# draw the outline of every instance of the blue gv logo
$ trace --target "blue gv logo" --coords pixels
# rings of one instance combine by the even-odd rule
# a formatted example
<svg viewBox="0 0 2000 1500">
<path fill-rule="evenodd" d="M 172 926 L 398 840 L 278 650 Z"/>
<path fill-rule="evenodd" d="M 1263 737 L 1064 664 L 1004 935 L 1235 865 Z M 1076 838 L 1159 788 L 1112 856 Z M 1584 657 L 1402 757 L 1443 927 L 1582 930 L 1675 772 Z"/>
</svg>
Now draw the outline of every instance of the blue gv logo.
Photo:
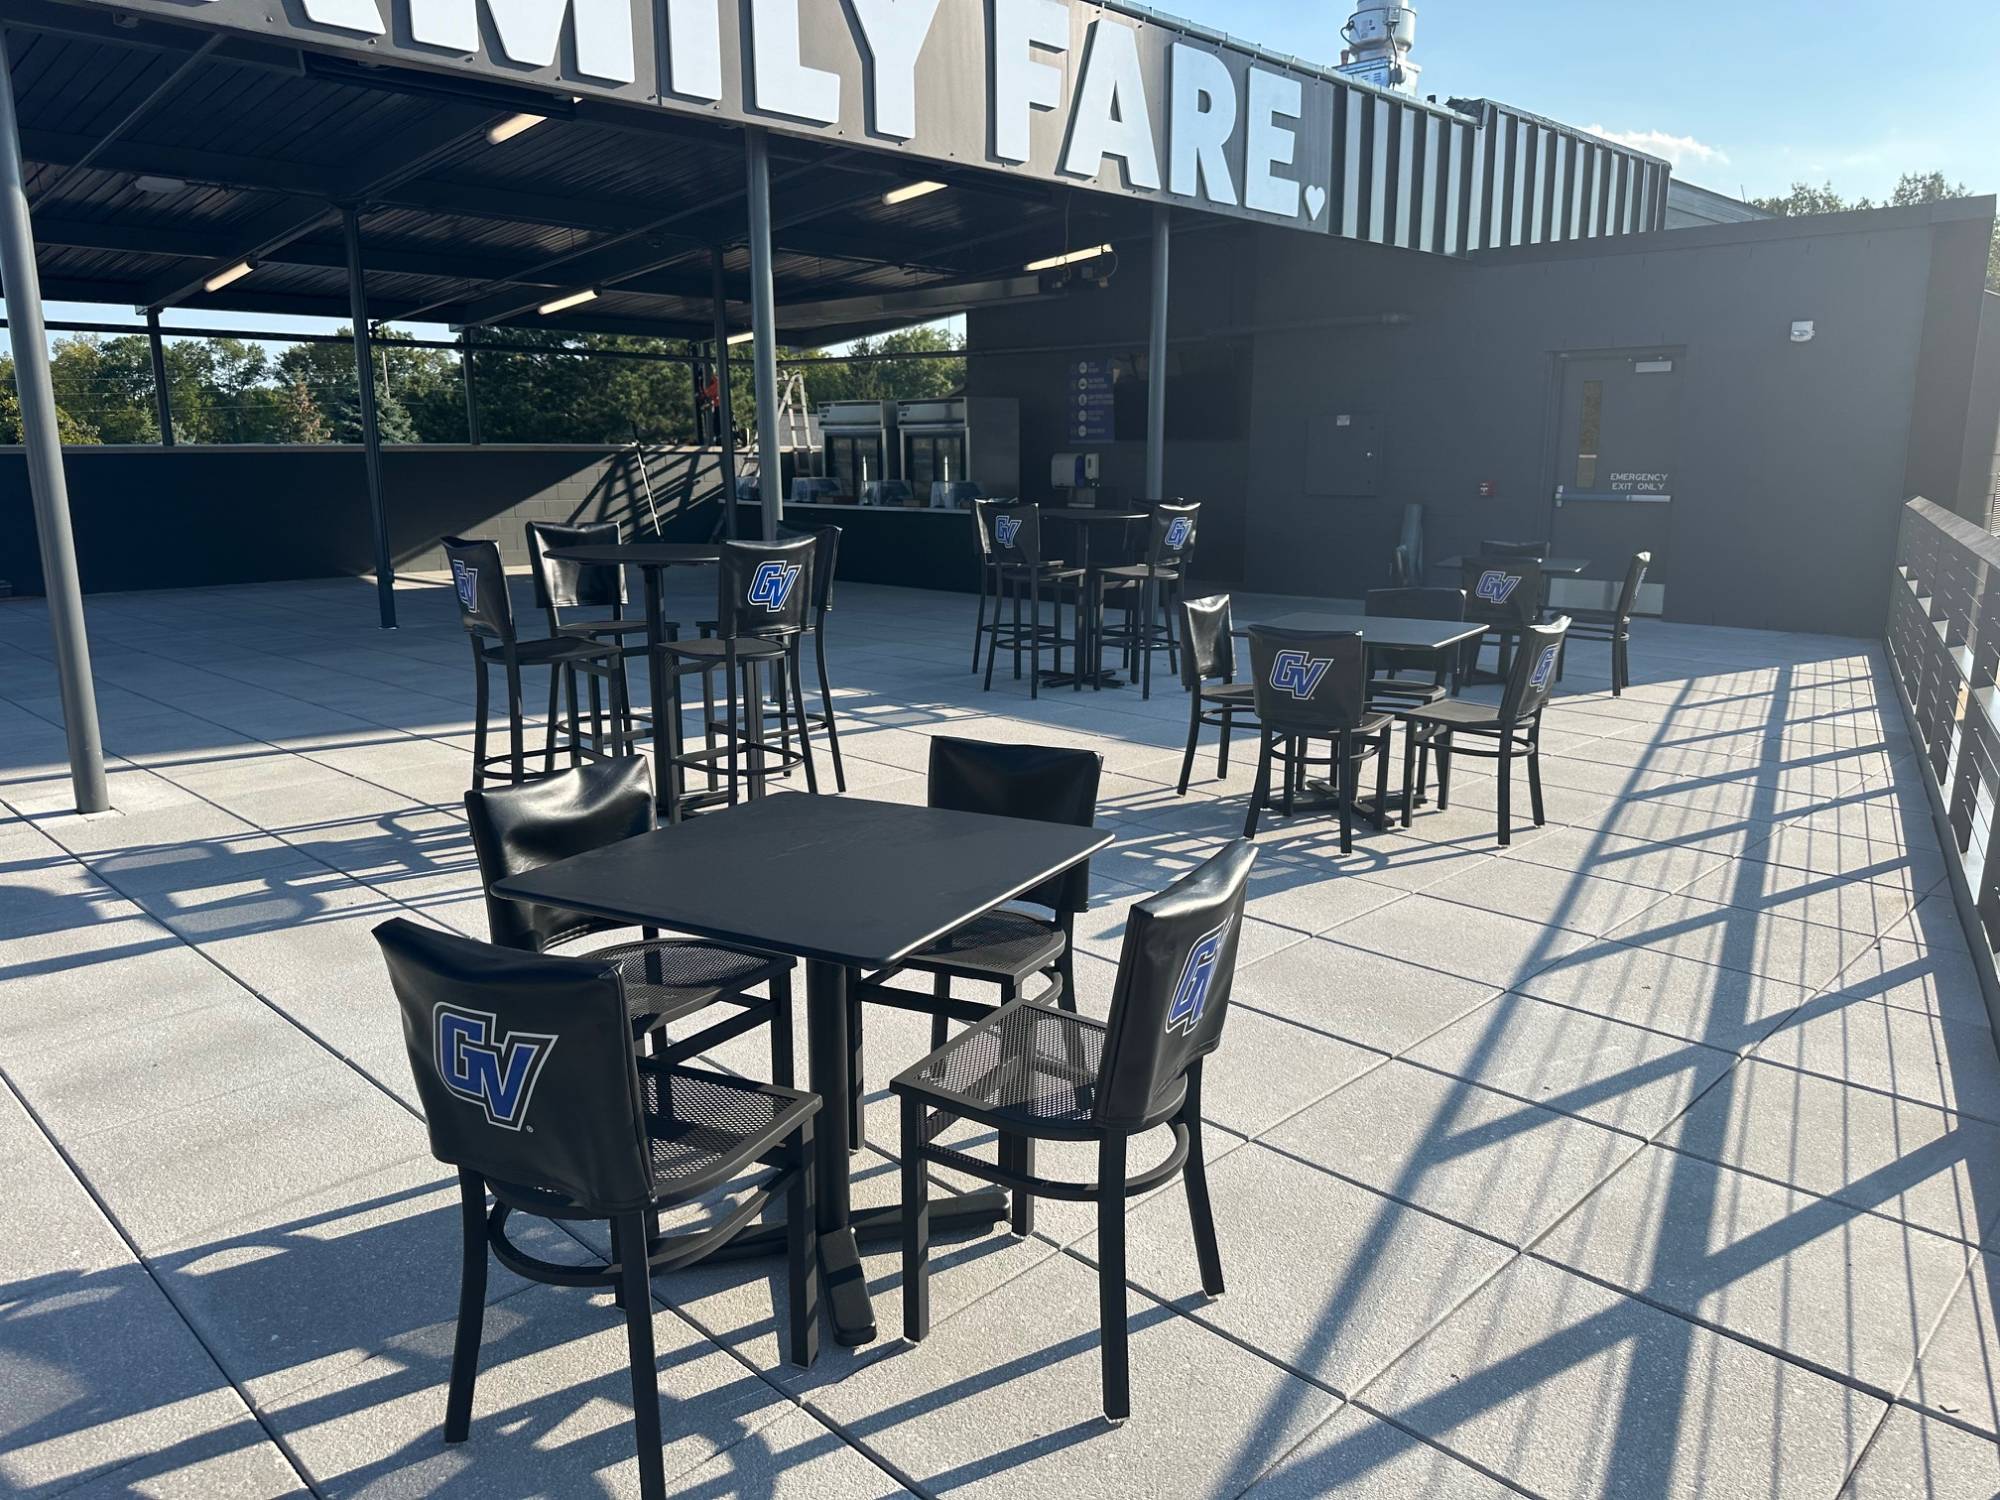
<svg viewBox="0 0 2000 1500">
<path fill-rule="evenodd" d="M 462 608 L 468 612 L 476 612 L 479 577 L 478 570 L 455 558 L 451 565 L 455 589 Z"/>
<path fill-rule="evenodd" d="M 522 1130 L 535 1085 L 557 1038 L 552 1035 L 519 1033 L 497 1038 L 497 1017 L 487 1013 L 440 1004 L 434 1008 L 435 1060 L 441 1079 L 450 1092 L 465 1101 L 481 1106 L 490 1125 L 516 1131 Z"/>
<path fill-rule="evenodd" d="M 801 573 L 801 565 L 769 561 L 759 565 L 748 588 L 747 601 L 752 607 L 762 607 L 773 613 L 782 612 Z"/>
<path fill-rule="evenodd" d="M 1477 598 L 1497 606 L 1505 604 L 1517 590 L 1523 579 L 1518 575 L 1511 575 L 1500 570 L 1489 570 L 1482 575 L 1477 584 L 1475 592 Z"/>
<path fill-rule="evenodd" d="M 1010 549 L 1014 547 L 1023 523 L 1021 518 L 1016 516 L 1003 515 L 995 518 L 994 524 L 996 540 L 1001 547 Z"/>
<path fill-rule="evenodd" d="M 1166 548 L 1173 551 L 1179 551 L 1188 545 L 1192 532 L 1192 522 L 1183 516 L 1174 520 L 1168 529 L 1165 540 Z"/>
<path fill-rule="evenodd" d="M 1309 701 L 1332 664 L 1330 659 L 1311 659 L 1305 652 L 1288 650 L 1279 652 L 1274 662 L 1271 677 L 1271 687 L 1289 693 L 1297 700 Z"/>
<path fill-rule="evenodd" d="M 1539 689 L 1547 684 L 1556 665 L 1560 648 L 1556 645 L 1550 645 L 1544 649 L 1531 675 L 1530 682 L 1532 687 Z"/>
<path fill-rule="evenodd" d="M 1191 1034 L 1203 1016 L 1230 924 L 1228 919 L 1198 941 L 1189 954 L 1173 995 L 1166 1023 L 1167 1032 L 1181 1031 Z"/>
</svg>

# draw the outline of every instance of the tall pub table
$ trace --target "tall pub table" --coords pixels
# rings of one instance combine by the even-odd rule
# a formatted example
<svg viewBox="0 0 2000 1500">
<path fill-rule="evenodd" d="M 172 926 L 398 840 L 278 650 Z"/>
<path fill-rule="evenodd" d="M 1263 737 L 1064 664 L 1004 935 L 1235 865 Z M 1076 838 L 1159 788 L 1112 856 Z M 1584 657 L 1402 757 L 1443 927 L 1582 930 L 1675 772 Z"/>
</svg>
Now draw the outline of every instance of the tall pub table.
<svg viewBox="0 0 2000 1500">
<path fill-rule="evenodd" d="M 1099 529 L 1115 526 L 1121 530 L 1128 524 L 1147 521 L 1146 512 L 1073 506 L 1041 508 L 1042 519 L 1068 527 L 1077 541 L 1075 566 L 1084 570 L 1084 583 L 1080 586 L 1074 672 L 1044 674 L 1043 685 L 1047 687 L 1071 686 L 1080 679 L 1085 686 L 1118 688 L 1124 686 L 1124 680 L 1114 673 L 1103 670 L 1094 636 L 1095 616 L 1087 596 L 1093 539 Z"/>
</svg>

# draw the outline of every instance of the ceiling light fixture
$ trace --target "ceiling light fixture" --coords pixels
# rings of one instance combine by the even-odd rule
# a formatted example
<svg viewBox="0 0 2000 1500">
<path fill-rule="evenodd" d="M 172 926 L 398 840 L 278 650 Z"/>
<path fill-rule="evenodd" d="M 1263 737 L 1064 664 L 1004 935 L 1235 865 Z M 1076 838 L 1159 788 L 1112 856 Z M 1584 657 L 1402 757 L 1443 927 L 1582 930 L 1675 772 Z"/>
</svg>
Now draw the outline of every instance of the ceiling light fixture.
<svg viewBox="0 0 2000 1500">
<path fill-rule="evenodd" d="M 154 195 L 164 195 L 180 192 L 189 185 L 181 178 L 152 174 L 144 174 L 136 177 L 133 183 L 134 188 L 141 192 Z"/>
<path fill-rule="evenodd" d="M 541 305 L 538 309 L 539 315 L 548 316 L 584 304 L 596 299 L 600 293 L 595 289 L 586 289 L 563 296 Z"/>
<path fill-rule="evenodd" d="M 1113 245 L 1105 244 L 1099 246 L 1047 258 L 1029 263 L 1024 269 L 1029 272 L 1038 272 L 1086 262 L 1113 253 Z"/>
<path fill-rule="evenodd" d="M 754 341 L 755 335 L 755 330 L 746 330 L 730 336 L 727 341 L 729 346 L 736 346 Z"/>
<path fill-rule="evenodd" d="M 497 122 L 486 131 L 486 138 L 491 145 L 501 144 L 547 121 L 547 116 L 534 113 L 517 113 Z"/>
<path fill-rule="evenodd" d="M 883 195 L 883 203 L 887 206 L 894 206 L 911 201 L 945 190 L 950 184 L 936 181 L 919 181 L 895 189 Z"/>
<path fill-rule="evenodd" d="M 247 276 L 255 269 L 253 262 L 246 260 L 238 263 L 205 279 L 202 284 L 205 292 L 214 293 Z"/>
</svg>

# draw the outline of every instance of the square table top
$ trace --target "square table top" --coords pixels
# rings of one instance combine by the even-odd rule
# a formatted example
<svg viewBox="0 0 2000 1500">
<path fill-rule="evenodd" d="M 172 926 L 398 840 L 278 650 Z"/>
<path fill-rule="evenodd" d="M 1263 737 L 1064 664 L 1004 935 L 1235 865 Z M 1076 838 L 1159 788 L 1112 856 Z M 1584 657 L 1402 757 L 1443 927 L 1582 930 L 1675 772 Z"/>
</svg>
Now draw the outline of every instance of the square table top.
<svg viewBox="0 0 2000 1500">
<path fill-rule="evenodd" d="M 711 544 L 643 542 L 630 543 L 586 545 L 550 549 L 547 555 L 554 560 L 592 566 L 614 566 L 629 565 L 642 568 L 703 565 L 720 562 L 720 548 Z"/>
<path fill-rule="evenodd" d="M 1092 856 L 1113 842 L 1110 832 L 1039 821 L 961 813 L 851 798 L 779 793 L 571 858 L 497 884 L 495 895 L 854 968 L 885 969 L 986 912 Z"/>
<path fill-rule="evenodd" d="M 1579 577 L 1590 568 L 1590 560 L 1574 557 L 1551 557 L 1539 560 L 1542 573 L 1546 577 Z M 1481 554 L 1466 554 L 1446 557 L 1438 560 L 1435 566 L 1449 572 L 1458 572 L 1465 562 L 1481 560 Z M 1495 561 L 1534 561 L 1534 559 L 1510 559 L 1500 558 Z"/>
<path fill-rule="evenodd" d="M 1277 629 L 1336 634 L 1359 631 L 1369 647 L 1439 650 L 1484 635 L 1484 626 L 1476 622 L 1415 619 L 1342 613 L 1308 611 L 1292 613 L 1255 623 Z M 1232 633 L 1239 638 L 1247 638 L 1251 625 L 1236 626 Z"/>
</svg>

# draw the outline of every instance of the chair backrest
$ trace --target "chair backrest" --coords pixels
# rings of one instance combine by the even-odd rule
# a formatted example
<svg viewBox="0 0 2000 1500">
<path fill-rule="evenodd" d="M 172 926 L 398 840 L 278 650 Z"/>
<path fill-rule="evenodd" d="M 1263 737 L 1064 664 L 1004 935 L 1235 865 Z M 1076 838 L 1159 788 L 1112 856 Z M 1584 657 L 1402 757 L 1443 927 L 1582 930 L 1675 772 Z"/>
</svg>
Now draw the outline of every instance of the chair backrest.
<svg viewBox="0 0 2000 1500">
<path fill-rule="evenodd" d="M 1231 599 L 1227 594 L 1182 601 L 1180 608 L 1183 631 L 1183 648 L 1181 654 L 1181 674 L 1184 687 L 1193 693 L 1206 683 L 1235 681 L 1235 667 Z"/>
<path fill-rule="evenodd" d="M 1147 563 L 1155 568 L 1184 568 L 1190 563 L 1197 536 L 1201 506 L 1177 501 L 1156 505 L 1150 513 Z"/>
<path fill-rule="evenodd" d="M 1649 570 L 1652 560 L 1651 552 L 1641 551 L 1633 555 L 1617 601 L 1616 613 L 1620 622 L 1628 624 L 1636 607 L 1637 596 Z"/>
<path fill-rule="evenodd" d="M 605 1216 L 645 1209 L 652 1200 L 649 1150 L 621 979 L 601 962 L 521 954 L 396 918 L 374 929 L 400 1008 L 407 1050 L 434 1154 L 439 1160 L 501 1183 L 557 1191 L 588 1213 Z"/>
<path fill-rule="evenodd" d="M 1546 625 L 1531 625 L 1523 631 L 1502 700 L 1501 720 L 1507 726 L 1532 720 L 1542 712 L 1553 692 L 1563 644 L 1572 622 L 1565 617 Z"/>
<path fill-rule="evenodd" d="M 985 513 L 990 530 L 994 561 L 1005 567 L 1038 567 L 1043 559 L 1041 516 L 1039 505 L 1014 502 L 980 502 L 991 507 Z"/>
<path fill-rule="evenodd" d="M 1529 558 L 1543 562 L 1549 557 L 1551 544 L 1548 540 L 1485 540 L 1480 545 L 1481 554 L 1492 557 Z"/>
<path fill-rule="evenodd" d="M 818 528 L 813 534 L 816 544 L 812 564 L 813 581 L 811 605 L 816 619 L 832 608 L 839 551 L 843 533 L 841 527 L 829 525 Z"/>
<path fill-rule="evenodd" d="M 517 639 L 507 579 L 497 544 L 489 540 L 444 537 L 440 542 L 449 565 L 462 623 L 469 633 L 511 645 Z"/>
<path fill-rule="evenodd" d="M 1028 819 L 1086 828 L 1094 826 L 1102 762 L 1095 751 L 997 743 L 933 736 L 929 759 L 927 804 L 934 809 Z M 1072 915 L 1089 909 L 1089 869 L 1086 861 L 1015 898 L 1020 901 L 1050 908 L 1060 915 Z"/>
<path fill-rule="evenodd" d="M 1465 619 L 1493 628 L 1517 631 L 1536 622 L 1545 597 L 1546 582 L 1540 561 L 1532 558 L 1494 554 L 1461 560 L 1462 589 L 1466 597 Z"/>
<path fill-rule="evenodd" d="M 565 910 L 495 897 L 491 889 L 503 880 L 651 831 L 655 825 L 655 805 L 649 763 L 640 757 L 587 764 L 533 782 L 473 790 L 466 794 L 465 803 L 486 901 L 491 941 L 508 948 L 537 953 L 572 938 L 610 929 L 618 924 Z"/>
<path fill-rule="evenodd" d="M 717 615 L 719 634 L 725 638 L 796 635 L 803 629 L 814 596 L 814 556 L 818 543 L 815 534 L 770 542 L 752 541 L 725 542 L 721 547 Z"/>
<path fill-rule="evenodd" d="M 1466 593 L 1461 588 L 1409 586 L 1368 591 L 1364 599 L 1364 612 L 1368 617 L 1426 620 L 1463 621 L 1466 617 Z M 1404 670 L 1429 670 L 1441 685 L 1446 671 L 1443 653 L 1406 648 L 1377 648 L 1373 651 L 1375 663 L 1393 675 Z"/>
<path fill-rule="evenodd" d="M 1115 1129 L 1133 1129 L 1155 1118 L 1168 1103 L 1189 1067 L 1214 1052 L 1220 1043 L 1235 972 L 1247 881 L 1256 857 L 1252 844 L 1238 840 L 1161 894 L 1133 906 L 1128 916 L 1105 1040 L 1094 1122 Z"/>
<path fill-rule="evenodd" d="M 549 558 L 548 553 L 562 548 L 619 544 L 622 536 L 616 522 L 576 524 L 528 522 L 526 528 L 537 606 L 558 619 L 561 609 L 611 608 L 620 612 L 629 601 L 622 567 L 568 562 Z"/>
<path fill-rule="evenodd" d="M 992 519 L 994 512 L 1013 503 L 1002 499 L 975 499 L 971 506 L 974 519 L 974 531 L 982 562 L 989 564 L 995 560 L 995 544 L 993 534 Z"/>
<path fill-rule="evenodd" d="M 1257 716 L 1266 728 L 1292 734 L 1319 735 L 1355 728 L 1364 717 L 1367 687 L 1367 655 L 1362 633 L 1283 630 L 1253 625 L 1249 631 L 1253 689 Z"/>
</svg>

